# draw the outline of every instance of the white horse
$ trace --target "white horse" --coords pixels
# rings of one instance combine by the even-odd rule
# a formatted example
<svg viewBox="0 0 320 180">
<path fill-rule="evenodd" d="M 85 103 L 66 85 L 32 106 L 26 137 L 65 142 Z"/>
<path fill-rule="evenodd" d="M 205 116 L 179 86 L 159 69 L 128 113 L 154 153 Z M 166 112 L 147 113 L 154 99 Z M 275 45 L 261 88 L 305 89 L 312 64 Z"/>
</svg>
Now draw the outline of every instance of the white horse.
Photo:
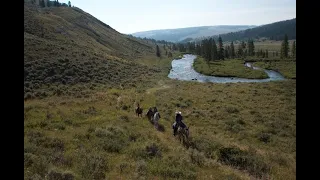
<svg viewBox="0 0 320 180">
<path fill-rule="evenodd" d="M 155 127 L 158 128 L 158 122 L 161 117 L 159 112 L 155 112 L 152 120 L 153 120 Z"/>
</svg>

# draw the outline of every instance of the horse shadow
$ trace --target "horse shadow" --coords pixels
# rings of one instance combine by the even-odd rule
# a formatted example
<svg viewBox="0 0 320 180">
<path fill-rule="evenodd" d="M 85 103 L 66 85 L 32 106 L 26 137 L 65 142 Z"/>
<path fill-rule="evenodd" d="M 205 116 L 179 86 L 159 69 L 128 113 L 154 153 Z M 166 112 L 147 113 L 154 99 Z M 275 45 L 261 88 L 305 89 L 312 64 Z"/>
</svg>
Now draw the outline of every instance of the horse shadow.
<svg viewBox="0 0 320 180">
<path fill-rule="evenodd" d="M 157 127 L 154 122 L 155 121 L 150 120 L 149 121 L 156 129 L 157 130 L 161 132 L 165 132 L 165 128 L 164 125 L 163 125 L 159 123 L 158 123 Z"/>
</svg>

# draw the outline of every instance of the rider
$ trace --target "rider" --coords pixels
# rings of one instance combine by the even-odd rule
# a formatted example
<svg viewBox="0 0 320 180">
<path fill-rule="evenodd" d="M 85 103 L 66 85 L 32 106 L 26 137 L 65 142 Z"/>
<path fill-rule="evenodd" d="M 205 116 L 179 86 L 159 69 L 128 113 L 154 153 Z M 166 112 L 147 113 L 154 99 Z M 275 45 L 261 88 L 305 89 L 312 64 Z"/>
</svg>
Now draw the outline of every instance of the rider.
<svg viewBox="0 0 320 180">
<path fill-rule="evenodd" d="M 175 124 L 174 122 L 173 127 L 173 131 L 174 129 L 173 135 L 175 136 L 177 132 L 179 126 L 183 128 L 184 128 L 187 126 L 182 122 L 183 118 L 181 114 L 181 112 L 176 112 Z"/>
</svg>

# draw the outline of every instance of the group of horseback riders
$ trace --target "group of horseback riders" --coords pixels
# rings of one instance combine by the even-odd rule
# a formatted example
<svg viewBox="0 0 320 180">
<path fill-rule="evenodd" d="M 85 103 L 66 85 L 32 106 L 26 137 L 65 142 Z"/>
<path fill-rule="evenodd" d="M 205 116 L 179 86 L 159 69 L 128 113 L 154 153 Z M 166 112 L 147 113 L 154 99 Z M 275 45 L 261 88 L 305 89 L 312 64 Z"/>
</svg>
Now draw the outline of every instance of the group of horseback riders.
<svg viewBox="0 0 320 180">
<path fill-rule="evenodd" d="M 176 111 L 175 114 L 175 121 L 172 126 L 173 131 L 173 135 L 176 136 L 177 134 L 178 129 L 180 126 L 180 128 L 188 130 L 187 126 L 186 125 L 183 121 L 183 117 L 181 112 L 180 111 Z M 158 121 L 161 117 L 159 112 L 158 111 L 156 107 L 153 108 L 153 111 L 151 107 L 150 107 L 148 111 L 145 115 L 147 116 L 150 121 L 154 122 L 154 123 L 157 128 L 158 124 Z M 140 114 L 142 118 L 142 109 L 138 102 L 136 110 L 136 115 L 139 117 Z"/>
</svg>

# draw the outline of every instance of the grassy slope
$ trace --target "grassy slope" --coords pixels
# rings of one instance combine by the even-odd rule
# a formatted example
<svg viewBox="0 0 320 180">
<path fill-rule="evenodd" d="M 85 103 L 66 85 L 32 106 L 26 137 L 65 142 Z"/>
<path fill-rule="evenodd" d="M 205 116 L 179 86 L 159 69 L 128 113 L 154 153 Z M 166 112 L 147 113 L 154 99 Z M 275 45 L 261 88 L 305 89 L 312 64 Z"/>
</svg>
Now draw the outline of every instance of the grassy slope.
<svg viewBox="0 0 320 180">
<path fill-rule="evenodd" d="M 194 61 L 194 62 L 193 66 L 196 71 L 206 75 L 221 76 L 237 77 L 254 79 L 255 78 L 259 79 L 268 78 L 267 74 L 263 71 L 259 70 L 254 70 L 243 65 L 244 61 L 242 60 L 235 60 L 237 59 L 220 61 L 211 62 L 208 64 L 203 58 L 199 57 Z"/>
<path fill-rule="evenodd" d="M 151 75 L 160 71 L 157 67 L 149 67 L 134 62 L 139 58 L 154 54 L 155 50 L 155 45 L 121 34 L 112 29 L 86 13 L 77 8 L 67 8 L 65 7 L 40 9 L 26 4 L 24 8 L 25 18 L 24 54 L 25 94 L 27 98 L 34 97 L 44 97 L 58 94 L 82 96 L 88 93 L 82 89 L 95 89 L 99 87 L 110 87 L 121 86 L 125 88 L 130 88 L 134 86 L 135 82 L 140 82 L 145 80 L 144 75 Z"/>
<path fill-rule="evenodd" d="M 77 34 L 69 41 L 66 37 L 53 31 L 44 37 L 36 33 L 37 29 L 25 31 L 25 57 L 26 67 L 39 65 L 44 70 L 50 66 L 41 66 L 47 62 L 57 61 L 56 65 L 65 65 L 70 61 L 73 66 L 81 62 L 81 66 L 74 69 L 85 69 L 94 74 L 101 66 L 100 61 L 116 64 L 108 64 L 112 73 L 119 72 L 107 83 L 92 82 L 93 78 L 89 76 L 90 81 L 84 84 L 77 82 L 73 85 L 56 82 L 70 92 L 73 88 L 77 92 L 89 91 L 89 95 L 76 97 L 66 94 L 59 96 L 50 94 L 44 99 L 25 100 L 24 115 L 24 170 L 25 178 L 42 179 L 46 176 L 59 178 L 75 177 L 75 179 L 120 179 L 144 178 L 149 179 L 208 179 L 251 179 L 255 176 L 268 176 L 272 179 L 295 179 L 296 171 L 296 81 L 292 80 L 281 82 L 225 84 L 211 84 L 171 80 L 166 78 L 171 64 L 169 58 L 155 58 L 145 45 L 130 45 L 146 53 L 131 59 L 122 54 L 130 50 L 114 48 L 118 42 L 124 40 L 116 33 L 117 41 L 109 41 L 112 45 L 100 46 L 95 42 L 92 34 L 81 33 L 83 29 L 69 31 Z M 191 148 L 187 149 L 172 135 L 171 126 L 176 108 L 181 110 L 191 131 Z M 134 117 L 134 102 L 139 102 L 144 109 L 156 105 L 162 116 L 160 123 L 165 131 L 159 132 L 144 118 Z M 51 28 L 58 28 L 54 17 L 70 16 L 79 11 L 52 8 L 50 17 L 25 18 L 31 20 L 43 20 L 54 21 Z M 122 89 L 117 81 L 123 80 L 133 84 Z M 49 87 L 43 86 L 43 92 L 50 92 L 50 87 L 54 86 L 50 81 Z M 98 77 L 109 73 L 109 69 L 100 71 Z M 86 73 L 79 73 L 78 77 L 86 77 Z M 42 13 L 30 12 L 34 17 Z M 57 49 L 44 48 L 47 44 Z M 35 86 L 35 82 L 29 80 L 29 85 Z M 85 62 L 90 62 L 91 66 L 86 67 Z M 96 58 L 96 63 L 92 63 L 92 58 Z M 70 26 L 74 27 L 76 23 L 72 22 Z M 32 73 L 41 72 L 33 69 Z M 41 80 L 35 81 L 40 86 Z M 107 31 L 104 27 L 99 31 Z M 47 21 L 44 26 L 50 26 Z M 85 56 L 80 54 L 85 50 Z M 125 68 L 129 69 L 122 73 Z"/>
<path fill-rule="evenodd" d="M 146 91 L 139 92 L 135 89 L 127 90 L 112 89 L 99 92 L 87 98 L 65 98 L 53 97 L 42 100 L 33 100 L 25 102 L 25 177 L 37 174 L 43 177 L 50 169 L 57 168 L 61 171 L 69 171 L 80 180 L 94 176 L 105 176 L 112 179 L 121 177 L 129 179 L 133 177 L 143 176 L 148 179 L 156 177 L 190 179 L 196 178 L 201 179 L 211 175 L 216 179 L 234 178 L 239 179 L 248 179 L 253 176 L 269 175 L 272 179 L 295 179 L 296 120 L 295 81 L 264 83 L 216 84 L 209 84 L 164 80 L 159 82 L 157 86 Z M 186 149 L 172 134 L 171 126 L 176 108 L 182 110 L 186 122 L 190 127 L 193 148 Z M 153 106 L 157 106 L 162 116 L 160 123 L 164 128 L 164 132 L 156 131 L 147 119 L 134 117 L 134 101 L 140 101 L 144 109 Z M 95 165 L 103 162 L 106 164 L 94 169 Z M 154 146 L 154 151 L 148 150 L 149 146 Z M 237 166 L 242 170 L 238 171 Z"/>
</svg>

